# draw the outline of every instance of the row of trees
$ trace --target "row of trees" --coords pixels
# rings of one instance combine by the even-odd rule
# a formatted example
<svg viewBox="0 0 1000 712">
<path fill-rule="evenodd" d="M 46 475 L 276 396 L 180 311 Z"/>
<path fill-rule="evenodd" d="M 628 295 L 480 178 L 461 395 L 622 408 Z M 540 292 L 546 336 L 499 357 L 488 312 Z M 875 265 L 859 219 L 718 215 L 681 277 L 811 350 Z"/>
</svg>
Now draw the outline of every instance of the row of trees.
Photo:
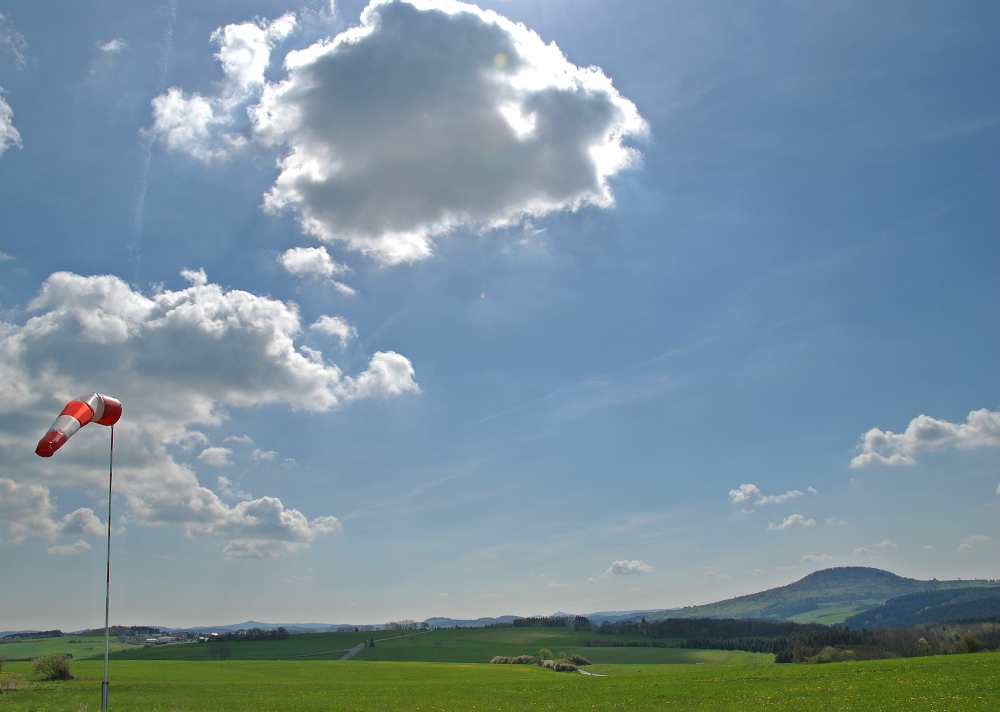
<svg viewBox="0 0 1000 712">
<path fill-rule="evenodd" d="M 257 627 L 249 629 L 241 629 L 236 631 L 224 633 L 212 636 L 212 641 L 251 641 L 274 640 L 283 640 L 289 638 L 289 633 L 286 629 L 282 627 L 267 630 Z"/>
<path fill-rule="evenodd" d="M 528 627 L 568 627 L 569 623 L 569 618 L 564 616 L 553 616 L 549 617 L 532 617 L 515 619 L 512 623 L 513 628 Z"/>
<path fill-rule="evenodd" d="M 115 625 L 109 627 L 109 635 L 113 637 L 145 637 L 162 634 L 161 629 L 157 627 L 141 626 L 127 626 Z M 88 629 L 81 631 L 78 635 L 86 637 L 103 636 L 106 629 L 102 628 Z"/>
<path fill-rule="evenodd" d="M 45 638 L 62 637 L 67 635 L 60 630 L 50 630 L 48 631 L 25 632 L 9 634 L 3 637 L 3 641 L 14 642 L 18 642 L 27 639 L 38 639 Z M 103 628 L 101 632 L 103 635 Z"/>
<path fill-rule="evenodd" d="M 1000 650 L 1000 624 L 992 622 L 972 623 L 924 624 L 904 629 L 871 628 L 853 630 L 845 626 L 830 626 L 755 619 L 670 619 L 649 623 L 644 620 L 602 624 L 596 630 L 605 636 L 622 635 L 648 637 L 648 641 L 583 640 L 584 646 L 671 646 L 702 649 L 740 650 L 774 654 L 778 663 L 805 662 L 827 662 L 844 659 L 874 659 L 972 652 L 980 650 Z"/>
</svg>

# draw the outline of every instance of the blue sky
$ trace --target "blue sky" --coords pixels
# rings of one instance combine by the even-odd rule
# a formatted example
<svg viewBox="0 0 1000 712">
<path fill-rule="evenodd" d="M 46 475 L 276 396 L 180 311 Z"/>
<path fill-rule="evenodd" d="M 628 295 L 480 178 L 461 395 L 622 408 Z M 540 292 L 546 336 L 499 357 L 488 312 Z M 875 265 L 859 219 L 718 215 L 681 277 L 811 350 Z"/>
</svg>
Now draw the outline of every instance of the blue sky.
<svg viewBox="0 0 1000 712">
<path fill-rule="evenodd" d="M 0 2 L 0 551 L 0 629 L 96 627 L 102 621 L 108 429 L 90 424 L 49 461 L 34 456 L 33 447 L 66 401 L 94 390 L 121 398 L 125 415 L 116 427 L 112 615 L 114 623 L 183 626 L 244 621 L 381 623 L 389 620 L 660 608 L 705 603 L 788 583 L 820 568 L 864 564 L 919 578 L 1000 577 L 1000 377 L 998 373 L 1000 97 L 995 61 L 1000 11 L 994 3 L 630 2 L 498 0 L 475 7 L 454 2 L 73 2 Z"/>
</svg>

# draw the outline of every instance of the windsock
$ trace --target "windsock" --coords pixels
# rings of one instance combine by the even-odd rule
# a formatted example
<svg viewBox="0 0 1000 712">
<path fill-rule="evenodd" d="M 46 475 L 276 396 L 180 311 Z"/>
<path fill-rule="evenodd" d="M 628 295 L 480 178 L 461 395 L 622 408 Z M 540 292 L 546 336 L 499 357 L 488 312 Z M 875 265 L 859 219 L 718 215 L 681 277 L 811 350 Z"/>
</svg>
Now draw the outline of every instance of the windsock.
<svg viewBox="0 0 1000 712">
<path fill-rule="evenodd" d="M 122 404 L 112 397 L 93 392 L 68 403 L 36 447 L 36 454 L 42 457 L 50 457 L 74 434 L 82 427 L 93 421 L 106 426 L 114 425 L 122 416 Z"/>
</svg>

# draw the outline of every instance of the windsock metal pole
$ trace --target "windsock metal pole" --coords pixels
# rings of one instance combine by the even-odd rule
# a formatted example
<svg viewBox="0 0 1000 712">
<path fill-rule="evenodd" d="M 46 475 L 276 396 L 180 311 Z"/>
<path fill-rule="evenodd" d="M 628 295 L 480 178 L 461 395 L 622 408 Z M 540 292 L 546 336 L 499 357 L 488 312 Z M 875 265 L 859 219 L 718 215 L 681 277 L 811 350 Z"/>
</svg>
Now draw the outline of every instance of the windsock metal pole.
<svg viewBox="0 0 1000 712">
<path fill-rule="evenodd" d="M 102 683 L 102 692 L 101 711 L 108 710 L 109 681 L 108 677 L 109 667 L 109 612 L 110 590 L 110 558 L 112 527 L 112 497 L 113 475 L 114 431 L 114 425 L 111 425 L 111 439 L 109 461 L 109 486 L 108 509 L 108 525 L 106 570 L 107 574 L 106 579 L 105 633 L 104 658 L 104 675 Z"/>
<path fill-rule="evenodd" d="M 113 460 L 114 444 L 114 425 L 122 416 L 122 403 L 115 398 L 92 392 L 68 403 L 35 448 L 36 455 L 47 458 L 51 456 L 65 444 L 72 435 L 91 422 L 111 427 L 111 438 L 109 462 L 109 481 L 106 577 L 105 634 L 104 673 L 102 684 L 102 699 L 101 710 L 108 710 L 108 669 L 109 647 L 110 561 L 112 526 L 111 514 L 112 510 Z"/>
</svg>

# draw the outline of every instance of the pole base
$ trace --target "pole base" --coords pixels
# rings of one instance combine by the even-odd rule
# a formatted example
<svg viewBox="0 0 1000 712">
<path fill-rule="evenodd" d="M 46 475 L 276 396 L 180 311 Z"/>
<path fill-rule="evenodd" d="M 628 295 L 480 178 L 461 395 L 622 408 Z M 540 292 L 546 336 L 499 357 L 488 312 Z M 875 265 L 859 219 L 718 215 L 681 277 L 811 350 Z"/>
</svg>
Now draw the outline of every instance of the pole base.
<svg viewBox="0 0 1000 712">
<path fill-rule="evenodd" d="M 104 711 L 108 710 L 108 705 L 109 681 L 102 681 L 102 689 L 101 710 Z"/>
</svg>

